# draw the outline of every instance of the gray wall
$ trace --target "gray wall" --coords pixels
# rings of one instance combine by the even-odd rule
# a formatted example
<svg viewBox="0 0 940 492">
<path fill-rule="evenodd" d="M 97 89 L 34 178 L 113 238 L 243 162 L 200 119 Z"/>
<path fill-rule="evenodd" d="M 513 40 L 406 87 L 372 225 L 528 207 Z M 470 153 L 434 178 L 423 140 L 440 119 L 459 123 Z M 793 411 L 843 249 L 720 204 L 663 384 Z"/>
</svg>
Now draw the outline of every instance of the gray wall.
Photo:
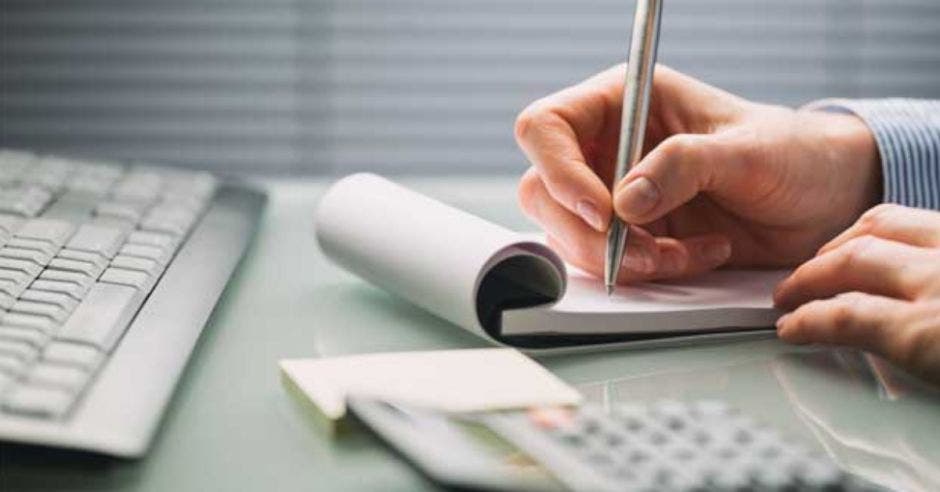
<svg viewBox="0 0 940 492">
<path fill-rule="evenodd" d="M 207 166 L 234 171 L 336 173 L 367 169 L 389 172 L 518 172 L 525 164 L 512 141 L 513 116 L 528 102 L 617 62 L 624 58 L 633 8 L 631 0 L 57 0 L 0 0 L 0 146 Z M 797 104 L 828 95 L 940 97 L 940 0 L 666 0 L 660 60 L 725 88 L 758 99 Z"/>
</svg>

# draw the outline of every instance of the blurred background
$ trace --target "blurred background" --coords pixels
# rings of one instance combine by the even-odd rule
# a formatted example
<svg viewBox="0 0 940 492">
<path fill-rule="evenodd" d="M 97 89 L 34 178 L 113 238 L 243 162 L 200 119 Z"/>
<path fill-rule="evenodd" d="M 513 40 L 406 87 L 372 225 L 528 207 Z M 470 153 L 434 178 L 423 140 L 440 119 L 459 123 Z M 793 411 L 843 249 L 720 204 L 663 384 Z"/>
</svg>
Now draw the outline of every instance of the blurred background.
<svg viewBox="0 0 940 492">
<path fill-rule="evenodd" d="M 0 146 L 77 155 L 146 160 L 203 167 L 225 172 L 339 174 L 365 169 L 387 173 L 520 173 L 526 164 L 511 139 L 515 114 L 529 102 L 625 59 L 634 4 L 625 0 L 0 0 Z M 940 0 L 665 0 L 660 61 L 746 97 L 795 105 L 826 96 L 875 97 L 896 95 L 940 98 Z"/>
</svg>

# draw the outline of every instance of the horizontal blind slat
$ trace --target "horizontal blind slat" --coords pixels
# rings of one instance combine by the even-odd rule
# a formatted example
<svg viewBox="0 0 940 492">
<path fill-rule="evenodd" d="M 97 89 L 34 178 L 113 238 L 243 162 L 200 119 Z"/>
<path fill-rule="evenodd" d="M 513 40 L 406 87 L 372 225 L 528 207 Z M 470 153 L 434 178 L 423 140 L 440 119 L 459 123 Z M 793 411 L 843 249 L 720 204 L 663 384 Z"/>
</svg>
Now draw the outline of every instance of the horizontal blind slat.
<svg viewBox="0 0 940 492">
<path fill-rule="evenodd" d="M 514 115 L 529 102 L 623 60 L 634 6 L 631 0 L 265 0 L 164 0 L 156 3 L 137 0 L 3 0 L 0 9 L 0 146 L 21 146 L 91 155 L 146 159 L 235 170 L 334 172 L 369 169 L 391 172 L 517 171 L 526 164 L 511 138 Z M 827 95 L 940 97 L 940 3 L 933 0 L 670 0 L 665 6 L 661 61 L 750 98 L 794 105 Z"/>
</svg>

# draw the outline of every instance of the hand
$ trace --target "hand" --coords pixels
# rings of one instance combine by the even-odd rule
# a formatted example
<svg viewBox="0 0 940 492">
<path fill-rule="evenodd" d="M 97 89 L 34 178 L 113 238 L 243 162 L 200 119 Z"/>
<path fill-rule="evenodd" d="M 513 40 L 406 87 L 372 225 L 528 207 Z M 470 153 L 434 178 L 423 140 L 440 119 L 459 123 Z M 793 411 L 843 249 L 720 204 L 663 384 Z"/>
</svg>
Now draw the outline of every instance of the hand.
<svg viewBox="0 0 940 492">
<path fill-rule="evenodd" d="M 880 205 L 865 213 L 854 225 L 822 247 L 817 255 L 798 269 L 778 286 L 774 299 L 781 308 L 796 310 L 778 320 L 778 334 L 782 339 L 796 343 L 822 343 L 854 346 L 880 355 L 921 376 L 940 382 L 940 213 L 891 205 Z"/>
<path fill-rule="evenodd" d="M 726 265 L 745 267 L 795 266 L 812 256 L 819 246 L 845 228 L 880 198 L 880 166 L 873 136 L 863 122 L 854 116 L 804 111 L 752 103 L 662 66 L 656 68 L 643 158 L 610 193 L 620 122 L 624 66 L 620 65 L 528 106 L 519 116 L 515 127 L 517 141 L 533 165 L 522 178 L 518 192 L 523 210 L 546 230 L 551 245 L 569 262 L 599 277 L 604 269 L 605 233 L 613 211 L 631 225 L 627 255 L 619 273 L 619 282 L 686 276 Z"/>
</svg>

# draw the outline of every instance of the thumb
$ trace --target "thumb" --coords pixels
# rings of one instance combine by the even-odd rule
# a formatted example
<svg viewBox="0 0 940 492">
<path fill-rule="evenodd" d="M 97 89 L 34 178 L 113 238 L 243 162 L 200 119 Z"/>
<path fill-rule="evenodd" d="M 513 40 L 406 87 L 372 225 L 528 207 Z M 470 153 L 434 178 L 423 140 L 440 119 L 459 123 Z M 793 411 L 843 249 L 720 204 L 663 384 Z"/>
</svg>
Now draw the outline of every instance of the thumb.
<svg viewBox="0 0 940 492">
<path fill-rule="evenodd" d="M 655 221 L 696 196 L 699 192 L 713 190 L 721 186 L 723 180 L 729 173 L 724 147 L 714 135 L 681 134 L 670 137 L 662 142 L 637 164 L 617 186 L 614 193 L 614 207 L 618 215 L 628 223 L 645 224 Z"/>
</svg>

